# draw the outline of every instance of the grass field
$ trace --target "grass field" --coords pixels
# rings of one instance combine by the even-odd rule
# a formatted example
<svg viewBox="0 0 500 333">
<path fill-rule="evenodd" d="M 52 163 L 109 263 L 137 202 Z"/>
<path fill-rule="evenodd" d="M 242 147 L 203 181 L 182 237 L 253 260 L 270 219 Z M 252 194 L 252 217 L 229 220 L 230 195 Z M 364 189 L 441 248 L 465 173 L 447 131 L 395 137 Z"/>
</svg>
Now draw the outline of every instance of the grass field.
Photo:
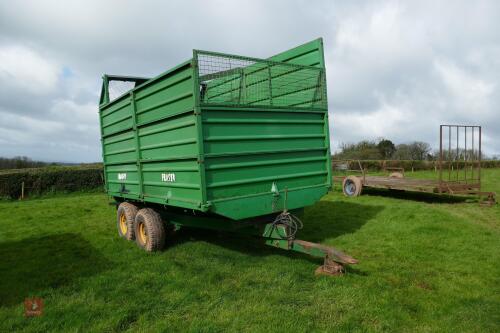
<svg viewBox="0 0 500 333">
<path fill-rule="evenodd" d="M 133 243 L 118 238 L 115 225 L 115 208 L 108 205 L 106 196 L 100 193 L 76 194 L 23 201 L 0 202 L 0 331 L 57 331 L 66 332 L 141 331 L 145 332 L 166 331 L 214 332 L 219 331 L 260 332 L 360 331 L 429 332 L 500 332 L 500 206 L 480 207 L 477 203 L 442 199 L 426 195 L 393 194 L 387 191 L 370 191 L 359 198 L 343 198 L 338 188 L 314 206 L 307 208 L 304 219 L 305 226 L 298 238 L 319 242 L 341 248 L 361 262 L 341 277 L 315 277 L 312 272 L 322 261 L 266 247 L 257 239 L 222 233 L 183 229 L 162 253 L 146 254 Z M 23 300 L 28 296 L 41 296 L 45 304 L 44 315 L 36 318 L 24 318 Z M 500 192 L 500 169 L 484 170 L 484 189 Z"/>
</svg>

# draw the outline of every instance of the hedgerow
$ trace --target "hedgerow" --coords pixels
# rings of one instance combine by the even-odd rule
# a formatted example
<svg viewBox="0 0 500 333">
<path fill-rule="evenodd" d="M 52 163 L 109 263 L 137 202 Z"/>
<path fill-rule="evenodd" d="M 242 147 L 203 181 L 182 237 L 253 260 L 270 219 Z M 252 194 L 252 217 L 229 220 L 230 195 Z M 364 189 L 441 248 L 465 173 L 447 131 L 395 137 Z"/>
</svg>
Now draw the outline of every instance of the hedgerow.
<svg viewBox="0 0 500 333">
<path fill-rule="evenodd" d="M 0 198 L 17 199 L 21 197 L 22 184 L 24 181 L 25 196 L 39 195 L 47 193 L 65 192 L 69 192 L 95 189 L 103 186 L 103 170 L 101 165 L 96 164 L 88 166 L 62 166 L 26 169 L 10 170 L 0 171 Z M 387 160 L 364 160 L 360 163 L 364 169 L 374 171 L 380 171 L 388 168 L 397 167 L 404 168 L 405 171 L 432 170 L 438 168 L 438 161 Z M 500 168 L 500 161 L 496 160 L 487 160 L 481 162 L 481 168 Z M 357 161 L 348 161 L 348 168 L 356 170 L 359 169 Z M 334 170 L 338 164 L 346 163 L 333 160 Z M 461 170 L 465 165 L 463 161 L 459 161 L 458 166 Z M 456 168 L 458 162 L 453 162 L 453 168 Z M 448 164 L 444 164 L 444 168 L 452 168 Z"/>
<path fill-rule="evenodd" d="M 87 167 L 76 166 L 64 167 L 49 167 L 33 169 L 28 169 L 10 170 L 0 173 L 0 197 L 13 199 L 17 199 L 21 197 L 22 187 L 24 181 L 24 189 L 25 196 L 36 195 L 53 192 L 68 192 L 93 189 L 97 188 L 103 185 L 103 172 L 102 167 L 95 166 Z"/>
</svg>

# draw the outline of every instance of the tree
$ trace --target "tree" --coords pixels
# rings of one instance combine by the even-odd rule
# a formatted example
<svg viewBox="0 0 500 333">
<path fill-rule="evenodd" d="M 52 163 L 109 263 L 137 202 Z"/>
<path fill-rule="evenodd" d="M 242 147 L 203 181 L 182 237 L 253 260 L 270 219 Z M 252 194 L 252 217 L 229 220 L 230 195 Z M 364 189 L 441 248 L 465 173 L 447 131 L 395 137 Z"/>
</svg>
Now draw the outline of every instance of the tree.
<svg viewBox="0 0 500 333">
<path fill-rule="evenodd" d="M 399 144 L 396 146 L 396 150 L 393 156 L 394 159 L 401 160 L 409 160 L 413 159 L 411 157 L 409 146 L 408 144 Z"/>
<path fill-rule="evenodd" d="M 431 148 L 429 144 L 425 142 L 415 141 L 408 145 L 410 155 L 412 160 L 425 160 L 427 156 L 431 151 Z"/>
<path fill-rule="evenodd" d="M 3 169 L 14 169 L 31 168 L 44 166 L 48 163 L 38 161 L 34 161 L 29 158 L 25 156 L 17 156 L 12 158 L 8 158 L 0 157 L 0 170 Z"/>
<path fill-rule="evenodd" d="M 392 157 L 396 150 L 396 148 L 394 144 L 391 140 L 385 139 L 381 139 L 377 145 L 378 150 L 382 159 L 386 160 L 392 158 Z"/>
<path fill-rule="evenodd" d="M 421 160 L 432 159 L 431 150 L 429 143 L 416 141 L 408 144 L 400 144 L 396 146 L 396 151 L 394 154 L 394 158 L 400 160 Z"/>
<path fill-rule="evenodd" d="M 374 141 L 364 140 L 357 143 L 343 143 L 339 146 L 341 151 L 335 154 L 333 158 L 340 159 L 378 160 L 380 159 L 413 160 L 433 160 L 439 158 L 439 153 L 433 153 L 430 145 L 425 142 L 416 141 L 405 144 L 398 144 L 397 146 L 390 140 L 381 138 L 378 142 Z"/>
<path fill-rule="evenodd" d="M 355 144 L 353 143 L 342 143 L 340 146 L 341 152 L 334 155 L 336 159 L 353 159 L 368 160 L 373 159 L 375 160 L 380 159 L 380 154 L 377 145 L 374 141 L 363 140 Z"/>
</svg>

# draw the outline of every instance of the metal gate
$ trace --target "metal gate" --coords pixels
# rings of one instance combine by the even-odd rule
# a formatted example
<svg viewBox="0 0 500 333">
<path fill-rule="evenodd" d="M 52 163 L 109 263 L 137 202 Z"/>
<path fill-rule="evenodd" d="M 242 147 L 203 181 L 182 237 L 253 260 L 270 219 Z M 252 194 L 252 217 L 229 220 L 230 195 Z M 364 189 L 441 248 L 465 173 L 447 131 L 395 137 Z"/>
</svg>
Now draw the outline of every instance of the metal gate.
<svg viewBox="0 0 500 333">
<path fill-rule="evenodd" d="M 440 149 L 439 172 L 439 192 L 442 193 L 446 192 L 454 194 L 462 193 L 481 192 L 481 126 L 453 125 L 440 125 Z"/>
</svg>

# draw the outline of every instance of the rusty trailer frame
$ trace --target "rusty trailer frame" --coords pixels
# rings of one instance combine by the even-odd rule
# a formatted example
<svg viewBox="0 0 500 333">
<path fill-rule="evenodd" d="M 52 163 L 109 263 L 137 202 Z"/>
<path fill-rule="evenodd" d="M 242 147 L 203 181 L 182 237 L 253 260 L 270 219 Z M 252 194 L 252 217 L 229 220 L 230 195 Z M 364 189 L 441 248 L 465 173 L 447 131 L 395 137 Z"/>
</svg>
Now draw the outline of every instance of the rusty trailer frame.
<svg viewBox="0 0 500 333">
<path fill-rule="evenodd" d="M 481 187 L 481 142 L 482 130 L 481 126 L 471 125 L 447 125 L 440 125 L 439 160 L 437 164 L 438 180 L 427 179 L 409 178 L 404 177 L 404 168 L 385 168 L 384 171 L 392 171 L 389 176 L 379 176 L 367 175 L 367 170 L 363 168 L 360 161 L 346 160 L 341 169 L 351 173 L 360 173 L 360 175 L 336 176 L 333 180 L 342 181 L 343 192 L 347 196 L 356 196 L 360 195 L 364 187 L 419 192 L 454 195 L 479 195 L 480 202 L 492 205 L 495 201 L 495 192 L 482 192 Z M 352 164 L 357 164 L 359 169 L 349 169 Z M 482 200 L 484 196 L 487 200 Z"/>
</svg>

